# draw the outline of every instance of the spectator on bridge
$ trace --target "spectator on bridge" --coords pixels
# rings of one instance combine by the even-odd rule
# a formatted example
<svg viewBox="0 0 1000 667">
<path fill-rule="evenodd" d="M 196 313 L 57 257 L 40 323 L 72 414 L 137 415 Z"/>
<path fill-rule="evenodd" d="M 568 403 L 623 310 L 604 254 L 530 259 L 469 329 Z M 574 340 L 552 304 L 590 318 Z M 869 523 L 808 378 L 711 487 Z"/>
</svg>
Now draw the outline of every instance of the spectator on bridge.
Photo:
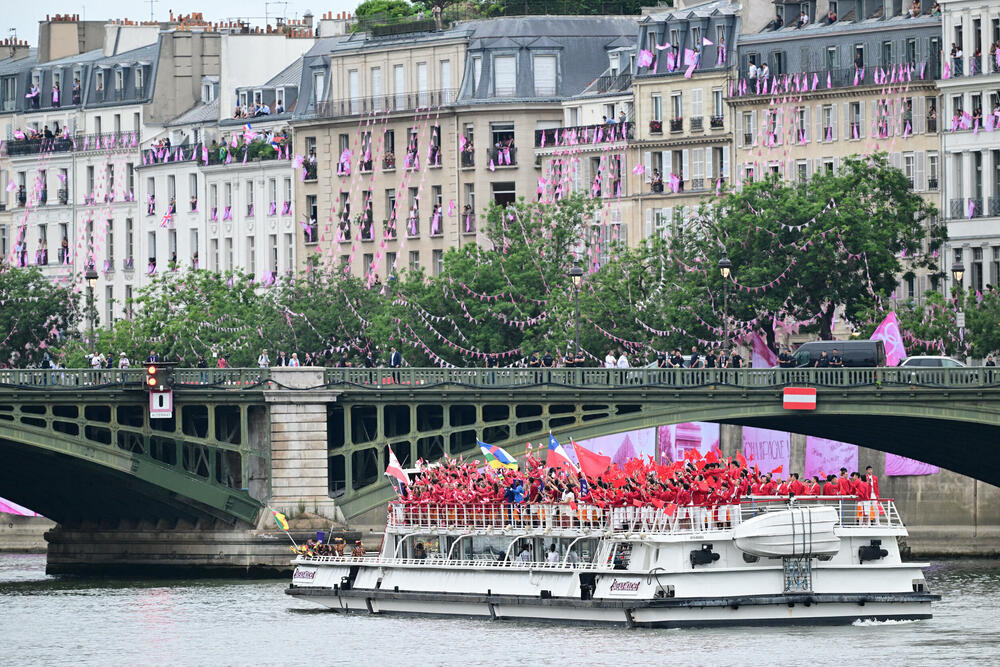
<svg viewBox="0 0 1000 667">
<path fill-rule="evenodd" d="M 543 355 L 540 361 L 541 367 L 550 369 L 556 366 L 555 360 L 548 350 L 546 350 Z"/>
<path fill-rule="evenodd" d="M 301 365 L 296 353 L 293 352 L 287 366 L 291 367 L 300 367 Z"/>
<path fill-rule="evenodd" d="M 615 368 L 617 365 L 617 359 L 614 353 L 614 351 L 609 349 L 604 361 L 604 368 Z"/>
<path fill-rule="evenodd" d="M 390 350 L 389 360 L 388 367 L 397 369 L 401 367 L 402 363 L 402 359 L 401 354 L 393 345 Z"/>
<path fill-rule="evenodd" d="M 828 356 L 826 350 L 822 351 L 820 356 L 814 364 L 814 367 L 819 368 L 830 368 L 830 359 Z"/>
<path fill-rule="evenodd" d="M 787 348 L 782 348 L 778 356 L 779 364 L 780 368 L 791 368 L 795 367 L 795 360 Z"/>
<path fill-rule="evenodd" d="M 221 369 L 230 368 L 227 358 L 223 355 L 220 354 L 217 359 L 217 368 Z"/>
<path fill-rule="evenodd" d="M 257 364 L 259 368 L 268 368 L 270 364 L 266 348 L 264 349 L 258 357 Z"/>
<path fill-rule="evenodd" d="M 130 362 L 125 352 L 120 352 L 118 363 L 118 369 L 126 369 L 130 368 Z"/>
<path fill-rule="evenodd" d="M 629 360 L 623 348 L 619 347 L 620 355 L 616 362 L 616 367 L 621 369 L 622 368 L 630 368 Z"/>
<path fill-rule="evenodd" d="M 699 353 L 697 346 L 692 346 L 691 350 L 691 354 L 689 362 L 689 368 L 701 368 L 705 367 L 705 363 L 700 354 Z"/>
<path fill-rule="evenodd" d="M 843 359 L 839 352 L 837 348 L 833 348 L 829 361 L 829 366 L 832 368 L 842 368 L 844 365 Z"/>
<path fill-rule="evenodd" d="M 728 362 L 728 367 L 738 369 L 742 368 L 744 361 L 742 357 L 736 348 L 732 348 Z"/>
<path fill-rule="evenodd" d="M 159 355 L 154 350 L 150 350 L 150 352 L 146 360 L 146 363 L 156 363 L 160 361 Z"/>
<path fill-rule="evenodd" d="M 996 362 L 995 362 L 992 354 L 988 354 L 984 363 L 985 368 L 986 367 L 994 367 L 996 366 Z"/>
</svg>

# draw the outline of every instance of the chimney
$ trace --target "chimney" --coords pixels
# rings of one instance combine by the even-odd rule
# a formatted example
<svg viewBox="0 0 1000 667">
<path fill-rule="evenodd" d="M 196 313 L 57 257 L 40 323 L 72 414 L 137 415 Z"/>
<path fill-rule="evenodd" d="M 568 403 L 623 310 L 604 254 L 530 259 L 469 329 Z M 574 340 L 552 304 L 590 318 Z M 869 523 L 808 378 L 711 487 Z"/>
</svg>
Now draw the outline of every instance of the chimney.
<svg viewBox="0 0 1000 667">
<path fill-rule="evenodd" d="M 311 29 L 313 25 L 314 16 L 311 11 L 312 10 L 307 9 L 303 15 L 303 24 L 307 27 Z"/>
</svg>

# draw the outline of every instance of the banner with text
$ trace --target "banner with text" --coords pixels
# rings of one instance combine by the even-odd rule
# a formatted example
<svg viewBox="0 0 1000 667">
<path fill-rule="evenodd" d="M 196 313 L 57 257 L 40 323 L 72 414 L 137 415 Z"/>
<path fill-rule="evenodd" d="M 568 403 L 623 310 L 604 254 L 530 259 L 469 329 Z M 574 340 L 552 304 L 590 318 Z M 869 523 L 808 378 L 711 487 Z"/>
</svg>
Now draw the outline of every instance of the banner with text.
<svg viewBox="0 0 1000 667">
<path fill-rule="evenodd" d="M 840 468 L 846 468 L 851 473 L 858 470 L 858 449 L 856 445 L 814 436 L 807 436 L 804 473 L 806 477 L 819 476 L 824 479 L 827 474 L 839 475 Z"/>
<path fill-rule="evenodd" d="M 750 466 L 756 465 L 762 473 L 769 473 L 781 467 L 779 474 L 786 478 L 790 470 L 790 434 L 785 432 L 746 426 L 743 429 L 743 453 Z"/>
</svg>

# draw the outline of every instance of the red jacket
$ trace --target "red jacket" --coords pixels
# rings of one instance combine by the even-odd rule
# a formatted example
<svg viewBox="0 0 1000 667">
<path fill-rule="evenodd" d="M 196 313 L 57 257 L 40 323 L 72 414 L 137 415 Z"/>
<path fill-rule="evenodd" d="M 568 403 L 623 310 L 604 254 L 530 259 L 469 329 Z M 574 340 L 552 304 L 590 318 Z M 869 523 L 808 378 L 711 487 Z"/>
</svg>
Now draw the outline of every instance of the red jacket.
<svg viewBox="0 0 1000 667">
<path fill-rule="evenodd" d="M 788 484 L 788 491 L 795 494 L 796 496 L 803 495 L 805 491 L 805 487 L 802 482 L 796 479 L 792 479 Z"/>
<path fill-rule="evenodd" d="M 835 496 L 839 494 L 838 484 L 834 481 L 828 481 L 823 485 L 822 489 L 822 495 L 827 496 Z"/>
<path fill-rule="evenodd" d="M 848 496 L 853 495 L 854 489 L 851 480 L 847 477 L 840 477 L 837 481 L 838 495 Z"/>
<path fill-rule="evenodd" d="M 858 480 L 855 484 L 855 496 L 860 499 L 865 500 L 869 500 L 870 487 L 866 482 L 862 480 Z"/>
<path fill-rule="evenodd" d="M 880 498 L 878 478 L 874 474 L 867 476 L 865 481 L 868 483 L 870 491 L 872 492 L 875 498 Z"/>
</svg>

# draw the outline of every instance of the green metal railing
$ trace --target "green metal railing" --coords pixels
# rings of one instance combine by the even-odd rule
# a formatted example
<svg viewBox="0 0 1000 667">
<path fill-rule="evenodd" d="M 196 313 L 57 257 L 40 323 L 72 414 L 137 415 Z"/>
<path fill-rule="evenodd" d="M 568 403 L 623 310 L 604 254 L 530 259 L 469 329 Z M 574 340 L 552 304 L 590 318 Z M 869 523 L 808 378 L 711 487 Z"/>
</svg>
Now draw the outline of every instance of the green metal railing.
<svg viewBox="0 0 1000 667">
<path fill-rule="evenodd" d="M 578 388 L 633 388 L 646 387 L 696 389 L 717 386 L 728 386 L 752 389 L 777 388 L 788 386 L 835 387 L 910 386 L 966 388 L 1000 386 L 1000 371 L 993 368 L 974 367 L 970 368 L 937 368 L 749 369 L 646 369 L 565 368 L 547 369 L 460 369 L 414 368 L 386 369 L 341 368 L 325 369 L 325 381 L 327 385 L 347 384 L 368 389 L 403 390 L 428 389 L 446 385 L 454 385 L 484 388 L 528 387 L 542 385 Z"/>
<path fill-rule="evenodd" d="M 787 386 L 829 387 L 833 388 L 909 386 L 944 388 L 1000 387 L 1000 370 L 990 367 L 949 368 L 737 369 L 647 369 L 564 368 L 546 369 L 509 368 L 502 369 L 380 368 L 321 368 L 304 367 L 271 369 L 249 368 L 214 369 L 178 368 L 173 369 L 173 387 L 179 389 L 218 388 L 237 390 L 279 389 L 283 386 L 281 374 L 323 371 L 323 379 L 315 386 L 346 385 L 367 389 L 412 391 L 450 385 L 490 389 L 543 386 L 578 388 L 635 388 L 648 387 L 686 389 L 726 386 L 753 389 L 779 388 Z M 89 389 L 142 388 L 146 372 L 142 367 L 127 369 L 0 370 L 0 386 L 33 389 Z"/>
<path fill-rule="evenodd" d="M 0 387 L 11 387 L 42 390 L 59 390 L 144 388 L 146 370 L 142 367 L 126 369 L 80 369 L 34 370 L 0 369 Z M 253 389 L 262 387 L 270 375 L 270 369 L 246 368 L 219 369 L 215 368 L 185 368 L 173 370 L 173 389 L 198 388 Z"/>
</svg>

